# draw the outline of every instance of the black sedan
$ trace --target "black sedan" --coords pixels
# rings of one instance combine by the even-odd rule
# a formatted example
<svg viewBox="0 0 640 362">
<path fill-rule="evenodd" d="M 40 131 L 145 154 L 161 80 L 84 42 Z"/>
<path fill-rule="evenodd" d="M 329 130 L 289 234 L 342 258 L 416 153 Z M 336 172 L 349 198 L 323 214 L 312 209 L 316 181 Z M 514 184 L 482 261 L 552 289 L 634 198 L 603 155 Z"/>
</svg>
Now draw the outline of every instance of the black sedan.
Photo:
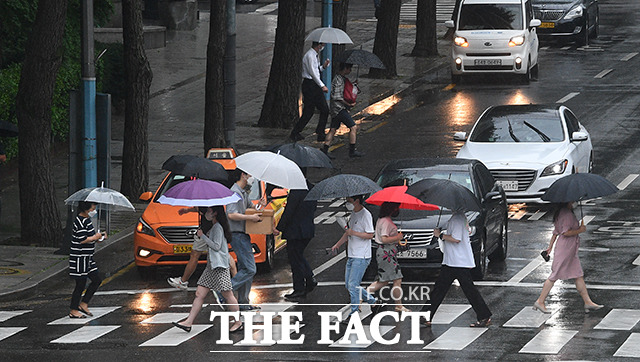
<svg viewBox="0 0 640 362">
<path fill-rule="evenodd" d="M 478 280 L 482 279 L 486 270 L 487 258 L 491 261 L 502 261 L 506 258 L 508 242 L 507 229 L 507 203 L 504 190 L 495 184 L 495 180 L 485 165 L 478 160 L 458 159 L 428 159 L 405 159 L 392 161 L 382 168 L 375 180 L 381 187 L 404 185 L 409 185 L 426 178 L 449 179 L 462 185 L 472 191 L 482 205 L 482 212 L 467 212 L 470 227 L 472 248 L 474 253 L 476 267 L 473 271 L 474 278 Z M 411 249 L 399 253 L 398 258 L 402 268 L 439 268 L 442 261 L 442 254 L 438 247 L 437 239 L 433 238 L 433 229 L 437 226 L 444 227 L 451 215 L 445 208 L 441 215 L 439 211 L 401 210 L 399 216 L 394 221 L 407 240 Z M 378 211 L 375 207 L 368 206 L 375 219 Z"/>
<path fill-rule="evenodd" d="M 541 25 L 537 28 L 538 34 L 542 39 L 546 36 L 572 38 L 581 45 L 589 45 L 589 38 L 597 38 L 599 34 L 599 6 L 597 0 L 532 0 L 535 18 L 541 20 Z"/>
</svg>

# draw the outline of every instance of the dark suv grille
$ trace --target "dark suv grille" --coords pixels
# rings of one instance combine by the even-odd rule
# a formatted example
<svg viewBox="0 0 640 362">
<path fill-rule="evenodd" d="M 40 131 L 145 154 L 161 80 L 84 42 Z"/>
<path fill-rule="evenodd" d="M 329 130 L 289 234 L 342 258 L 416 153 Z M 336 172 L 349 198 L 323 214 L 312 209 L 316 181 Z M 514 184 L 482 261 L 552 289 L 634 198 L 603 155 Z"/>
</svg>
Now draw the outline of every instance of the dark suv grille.
<svg viewBox="0 0 640 362">
<path fill-rule="evenodd" d="M 433 229 L 398 229 L 398 231 L 402 232 L 406 238 L 408 238 L 407 242 L 410 246 L 415 247 L 426 247 L 431 242 L 433 235 Z"/>
<path fill-rule="evenodd" d="M 197 226 L 193 226 L 191 227 L 160 227 L 158 230 L 162 237 L 170 243 L 178 243 L 182 244 L 187 243 L 192 243 L 194 240 L 193 236 L 197 230 Z"/>
<path fill-rule="evenodd" d="M 490 171 L 496 181 L 511 181 L 518 180 L 518 191 L 524 191 L 528 189 L 528 188 L 535 179 L 536 175 L 536 170 L 526 170 L 496 169 Z"/>
<path fill-rule="evenodd" d="M 543 21 L 556 21 L 560 19 L 564 16 L 564 11 L 562 10 L 535 10 L 535 17 L 540 20 Z"/>
</svg>

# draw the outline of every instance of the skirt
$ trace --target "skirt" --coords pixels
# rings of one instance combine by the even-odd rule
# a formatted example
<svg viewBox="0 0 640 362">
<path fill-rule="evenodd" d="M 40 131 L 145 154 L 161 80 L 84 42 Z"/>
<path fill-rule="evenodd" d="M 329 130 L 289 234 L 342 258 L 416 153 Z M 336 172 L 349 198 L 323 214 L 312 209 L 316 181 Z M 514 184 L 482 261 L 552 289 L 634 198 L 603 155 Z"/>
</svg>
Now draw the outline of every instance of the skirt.
<svg viewBox="0 0 640 362">
<path fill-rule="evenodd" d="M 217 267 L 212 270 L 208 263 L 205 269 L 198 281 L 197 284 L 213 291 L 227 291 L 232 290 L 232 286 L 230 272 L 228 268 Z"/>
<path fill-rule="evenodd" d="M 377 280 L 381 282 L 386 282 L 395 280 L 403 277 L 397 258 L 397 244 L 379 244 L 377 249 L 376 256 L 377 263 L 378 265 Z"/>
</svg>

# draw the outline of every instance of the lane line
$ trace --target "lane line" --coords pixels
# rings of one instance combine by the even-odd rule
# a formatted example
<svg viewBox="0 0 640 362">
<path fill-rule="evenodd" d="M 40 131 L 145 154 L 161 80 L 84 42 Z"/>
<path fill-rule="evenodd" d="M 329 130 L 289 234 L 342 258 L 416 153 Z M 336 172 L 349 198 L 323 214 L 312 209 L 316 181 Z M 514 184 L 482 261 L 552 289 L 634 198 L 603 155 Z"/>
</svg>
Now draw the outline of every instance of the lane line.
<svg viewBox="0 0 640 362">
<path fill-rule="evenodd" d="M 326 270 L 343 259 L 346 258 L 346 251 L 343 251 L 328 261 L 319 266 L 313 270 L 313 274 L 317 276 L 317 275 Z"/>
<path fill-rule="evenodd" d="M 564 97 L 557 101 L 555 102 L 558 103 L 563 103 L 571 99 L 580 94 L 580 92 L 571 92 Z"/>
<path fill-rule="evenodd" d="M 536 258 L 533 260 L 526 266 L 522 269 L 508 281 L 506 283 L 510 285 L 512 284 L 516 284 L 520 282 L 528 275 L 542 264 L 543 264 L 544 260 L 540 258 Z"/>
<path fill-rule="evenodd" d="M 624 61 L 628 61 L 640 53 L 636 52 L 633 52 L 626 55 L 619 60 Z"/>
<path fill-rule="evenodd" d="M 102 336 L 107 334 L 120 327 L 119 325 L 108 325 L 104 326 L 84 326 L 50 342 L 51 343 L 60 343 L 69 344 L 84 343 L 88 343 Z"/>
<path fill-rule="evenodd" d="M 569 342 L 579 331 L 568 330 L 564 330 L 553 328 L 549 328 L 541 331 L 520 350 L 519 353 L 546 354 L 558 354 L 565 344 Z"/>
<path fill-rule="evenodd" d="M 593 77 L 596 79 L 601 79 L 605 77 L 607 75 L 613 71 L 613 69 L 606 69 L 602 71 L 595 76 Z"/>
<path fill-rule="evenodd" d="M 639 174 L 630 174 L 621 182 L 617 185 L 617 186 L 619 190 L 623 190 L 627 188 L 634 180 L 640 176 Z"/>
</svg>

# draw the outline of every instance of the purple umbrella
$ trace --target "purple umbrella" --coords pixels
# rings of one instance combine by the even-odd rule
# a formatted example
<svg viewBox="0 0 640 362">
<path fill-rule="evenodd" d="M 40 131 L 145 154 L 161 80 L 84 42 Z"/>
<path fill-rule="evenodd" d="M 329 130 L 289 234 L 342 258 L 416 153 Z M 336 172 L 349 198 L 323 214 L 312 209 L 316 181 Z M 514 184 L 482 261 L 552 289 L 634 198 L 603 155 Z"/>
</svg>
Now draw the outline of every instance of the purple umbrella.
<svg viewBox="0 0 640 362">
<path fill-rule="evenodd" d="M 158 199 L 158 203 L 179 206 L 201 206 L 203 207 L 227 205 L 239 201 L 241 197 L 225 186 L 217 182 L 200 179 L 195 180 L 185 181 L 173 186 Z"/>
</svg>

